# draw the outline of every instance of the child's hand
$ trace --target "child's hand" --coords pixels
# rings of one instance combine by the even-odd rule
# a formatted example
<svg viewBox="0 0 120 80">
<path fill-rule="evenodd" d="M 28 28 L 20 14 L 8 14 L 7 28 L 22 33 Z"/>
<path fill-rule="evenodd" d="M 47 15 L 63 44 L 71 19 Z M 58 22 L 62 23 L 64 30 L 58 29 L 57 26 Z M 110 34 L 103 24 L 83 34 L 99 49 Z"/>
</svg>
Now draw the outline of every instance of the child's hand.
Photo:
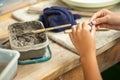
<svg viewBox="0 0 120 80">
<path fill-rule="evenodd" d="M 91 28 L 91 30 L 88 28 L 86 27 L 90 26 L 88 24 L 84 22 L 85 23 L 80 23 L 76 26 L 73 26 L 72 28 L 72 32 L 70 33 L 70 37 L 75 47 L 80 54 L 81 57 L 87 56 L 88 55 L 89 57 L 89 53 L 93 53 L 91 52 L 95 53 L 96 48 L 95 45 L 96 47 L 95 42 L 95 36 L 96 28 L 94 27 Z"/>
<path fill-rule="evenodd" d="M 103 9 L 94 14 L 90 20 L 90 22 L 94 23 L 93 24 L 97 25 L 97 27 L 102 27 L 107 28 L 120 30 L 120 15 L 114 13 L 106 9 Z"/>
</svg>

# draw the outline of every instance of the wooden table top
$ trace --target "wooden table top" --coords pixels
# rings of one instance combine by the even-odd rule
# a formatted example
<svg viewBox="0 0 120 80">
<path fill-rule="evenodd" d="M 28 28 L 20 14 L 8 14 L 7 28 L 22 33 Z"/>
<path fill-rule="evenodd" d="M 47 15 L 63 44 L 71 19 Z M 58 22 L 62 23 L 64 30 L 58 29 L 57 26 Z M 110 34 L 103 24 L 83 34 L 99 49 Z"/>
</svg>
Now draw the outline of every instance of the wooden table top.
<svg viewBox="0 0 120 80">
<path fill-rule="evenodd" d="M 52 56 L 51 60 L 48 61 L 43 63 L 39 63 L 28 65 L 18 65 L 18 69 L 17 74 L 14 79 L 15 80 L 49 80 L 54 79 L 59 76 L 69 71 L 77 66 L 81 65 L 80 64 L 80 60 L 79 62 L 80 57 L 72 52 L 68 50 L 54 42 L 51 42 L 50 45 L 52 52 L 53 53 Z M 8 25 L 13 23 L 17 21 L 11 17 L 11 14 L 12 12 L 6 14 L 1 16 L 0 19 L 0 26 L 8 26 Z M 99 64 L 102 66 L 102 70 L 103 69 L 107 68 L 101 65 L 105 62 L 105 61 L 101 58 L 106 57 L 101 54 L 102 55 L 99 59 L 101 62 L 102 60 L 104 61 Z M 112 43 L 109 44 L 112 45 L 112 46 L 116 44 L 119 40 L 117 40 Z M 106 49 L 105 48 L 101 48 L 101 50 L 99 51 L 98 50 L 98 52 L 103 53 L 101 52 L 100 52 L 101 51 L 106 51 Z M 113 49 L 111 53 L 117 52 L 115 51 L 119 49 Z M 108 45 L 105 47 L 109 47 Z M 115 59 L 117 60 L 116 63 L 119 60 Z M 111 65 L 115 63 L 115 62 L 111 64 Z M 110 56 L 109 60 L 111 58 Z M 109 64 L 111 63 L 110 61 Z M 77 68 L 76 70 L 78 71 Z M 73 72 L 75 72 L 74 70 Z M 69 74 L 68 72 L 67 74 Z"/>
<path fill-rule="evenodd" d="M 49 61 L 41 63 L 32 64 L 28 65 L 18 65 L 18 68 L 16 78 L 15 76 L 14 80 L 45 80 L 54 79 L 59 76 L 70 70 L 74 68 L 80 64 L 79 57 L 78 55 L 74 54 L 70 51 L 65 49 L 59 45 L 53 42 L 52 42 L 49 44 L 52 52 L 52 57 Z M 11 16 L 12 12 L 8 12 L 10 13 L 5 14 L 0 17 L 0 27 L 4 27 L 16 22 L 18 22 Z M 6 34 L 4 31 L 5 35 L 5 36 L 4 35 L 0 36 L 1 38 L 4 37 L 6 36 L 8 39 L 8 35 L 7 31 Z"/>
</svg>

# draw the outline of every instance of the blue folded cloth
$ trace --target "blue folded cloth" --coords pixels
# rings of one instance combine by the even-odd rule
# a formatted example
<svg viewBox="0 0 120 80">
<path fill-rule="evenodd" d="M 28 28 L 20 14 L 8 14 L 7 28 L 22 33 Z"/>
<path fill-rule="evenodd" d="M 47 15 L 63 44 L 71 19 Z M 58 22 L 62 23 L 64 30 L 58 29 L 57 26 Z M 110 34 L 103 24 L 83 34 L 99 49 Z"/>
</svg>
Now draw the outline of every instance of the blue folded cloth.
<svg viewBox="0 0 120 80">
<path fill-rule="evenodd" d="M 60 25 L 69 24 L 76 25 L 75 19 L 81 18 L 81 16 L 76 14 L 72 14 L 70 11 L 63 7 L 49 7 L 51 8 L 46 8 L 43 10 L 43 14 L 41 16 L 40 14 L 39 20 L 43 22 L 43 25 L 46 27 L 44 28 L 59 26 Z M 71 27 L 70 25 L 69 27 L 52 30 L 55 32 L 57 32 L 64 31 L 66 29 L 70 29 Z"/>
</svg>

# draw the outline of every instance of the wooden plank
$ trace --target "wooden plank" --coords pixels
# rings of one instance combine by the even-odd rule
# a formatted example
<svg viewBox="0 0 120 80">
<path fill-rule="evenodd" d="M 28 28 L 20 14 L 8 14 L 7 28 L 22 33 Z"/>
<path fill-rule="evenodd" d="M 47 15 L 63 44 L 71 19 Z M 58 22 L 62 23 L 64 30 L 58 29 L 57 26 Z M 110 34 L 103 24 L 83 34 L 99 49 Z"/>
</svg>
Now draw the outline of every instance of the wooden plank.
<svg viewBox="0 0 120 80">
<path fill-rule="evenodd" d="M 14 21 L 16 20 L 9 18 L 7 18 L 0 21 L 0 43 L 2 43 L 8 39 L 8 27 L 9 25 L 14 23 L 18 21 Z"/>
<path fill-rule="evenodd" d="M 96 40 L 96 45 L 97 55 L 101 54 L 101 53 L 110 48 L 118 41 L 116 39 L 120 37 L 120 32 L 118 31 L 114 31 L 110 30 L 108 31 L 97 31 L 96 36 L 97 37 Z M 67 34 L 61 33 L 48 33 L 48 37 L 60 44 L 65 47 L 74 52 L 76 52 L 76 51 Z M 22 21 L 38 20 L 36 19 L 38 19 L 40 14 L 28 14 L 27 12 L 28 8 L 23 8 L 25 9 L 16 10 L 18 11 L 13 12 L 13 16 Z M 49 4 L 48 3 L 48 1 L 45 2 L 44 1 L 42 5 L 42 3 L 39 3 L 31 7 L 40 7 L 38 8 L 42 9 L 47 6 L 49 6 L 54 5 L 56 5 L 54 4 L 58 2 L 55 0 L 56 2 L 52 1 L 49 1 L 49 2 L 52 2 L 50 3 Z M 85 21 L 89 21 L 90 17 L 83 17 L 83 18 L 79 20 L 77 20 L 81 22 Z M 114 9 L 116 8 L 112 9 L 115 10 L 116 13 L 118 11 Z M 20 17 L 23 16 L 25 17 Z M 119 6 L 118 4 L 117 6 Z M 44 4 L 47 4 L 47 5 Z"/>
<path fill-rule="evenodd" d="M 24 7 L 28 5 L 30 5 L 30 0 L 24 0 L 24 3 L 22 0 L 20 1 L 20 0 L 13 3 L 6 5 L 0 8 L 0 15 L 2 15 L 11 11 Z"/>
<path fill-rule="evenodd" d="M 117 43 L 120 41 L 120 38 L 118 38 L 108 43 L 99 49 L 96 50 L 97 55 L 99 55 L 103 53 L 112 47 Z"/>
<path fill-rule="evenodd" d="M 27 12 L 29 8 L 29 6 L 26 10 L 26 8 L 19 10 L 13 12 L 13 16 L 19 20 L 23 21 L 36 20 L 38 19 L 40 14 L 30 14 Z M 56 6 L 60 6 L 65 7 L 69 9 L 72 9 L 70 8 L 71 6 L 66 5 L 60 1 L 58 0 L 45 0 L 45 1 L 32 6 L 30 7 L 36 7 L 40 9 L 43 9 L 47 7 Z M 86 12 L 84 7 L 81 11 L 77 10 L 73 10 L 73 13 L 77 13 L 82 15 L 85 16 L 93 16 L 91 15 L 95 12 L 92 12 L 92 8 L 91 10 L 90 8 L 88 12 L 88 8 Z M 113 7 L 109 9 L 112 11 L 118 13 L 120 13 L 120 4 L 116 5 Z"/>
<path fill-rule="evenodd" d="M 89 12 L 84 12 L 75 10 L 71 10 L 69 11 L 73 14 L 80 14 L 78 15 L 89 17 L 93 15 L 95 13 Z M 27 12 L 31 14 L 39 14 L 43 13 L 43 9 L 41 9 L 38 7 L 30 7 Z"/>
<path fill-rule="evenodd" d="M 111 48 L 105 52 L 97 56 L 97 58 L 100 70 L 102 72 L 115 64 L 119 62 L 120 62 L 120 39 L 119 42 Z M 79 66 L 72 70 L 66 73 L 55 79 L 56 80 L 84 80 L 83 70 L 82 69 L 81 65 L 79 65 Z"/>
<path fill-rule="evenodd" d="M 67 50 L 66 50 L 60 46 L 54 43 L 51 43 L 50 46 L 53 54 L 52 55 L 52 59 L 46 62 L 33 64 L 29 65 L 19 65 L 18 67 L 18 71 L 16 76 L 14 80 L 53 80 L 57 77 L 70 70 L 74 68 L 79 65 L 80 61 L 79 63 L 79 56 Z"/>
<path fill-rule="evenodd" d="M 107 69 L 117 63 L 120 62 L 120 38 L 119 41 L 111 48 L 107 50 L 102 54 L 98 56 L 97 55 L 98 64 L 99 62 L 99 67 L 101 71 L 101 72 Z"/>
<path fill-rule="evenodd" d="M 50 61 L 42 63 L 38 63 L 30 65 L 20 65 L 18 66 L 18 70 L 17 75 L 14 80 L 48 80 L 53 79 L 57 77 L 79 65 L 80 61 L 79 63 L 79 56 L 69 51 L 67 51 L 63 48 L 55 43 L 51 43 L 50 46 L 53 54 L 52 55 L 52 59 Z M 0 27 L 9 27 L 7 26 L 13 23 L 16 22 L 16 21 L 10 18 L 7 18 L 0 21 Z M 8 37 L 8 33 L 6 33 L 7 39 Z M 3 37 L 5 36 L 1 36 L 1 40 Z"/>
<path fill-rule="evenodd" d="M 97 54 L 95 55 L 100 55 L 101 54 L 113 46 L 117 43 L 120 37 L 120 31 L 110 30 L 108 31 L 97 31 L 96 34 L 96 48 Z M 49 38 L 55 41 L 65 47 L 74 52 L 76 52 L 75 48 L 74 48 L 73 44 L 72 44 L 68 34 L 64 34 L 63 32 L 59 33 L 55 33 L 52 32 L 48 33 Z M 85 17 L 79 20 L 77 20 L 81 22 L 85 21 L 89 21 L 89 18 L 87 17 Z"/>
<path fill-rule="evenodd" d="M 79 65 L 80 61 L 79 63 L 79 56 L 69 51 L 67 51 L 63 48 L 60 46 L 54 43 L 52 43 L 50 44 L 52 52 L 53 53 L 52 58 L 51 60 L 47 62 L 34 64 L 30 65 L 19 65 L 18 67 L 18 71 L 17 75 L 14 80 L 46 80 L 53 79 L 66 72 L 70 70 Z M 9 25 L 15 22 L 16 22 L 16 21 L 10 18 L 6 18 L 8 19 L 5 19 L 1 21 L 0 22 L 0 27 L 6 27 L 7 29 L 8 25 Z M 0 36 L 1 40 L 2 38 L 3 40 L 4 36 Z M 8 33 L 5 34 L 7 35 L 5 35 L 8 39 Z M 62 51 L 64 52 L 61 52 Z"/>
<path fill-rule="evenodd" d="M 110 31 L 100 31 L 96 32 L 96 45 L 97 55 L 98 55 L 110 48 L 117 43 L 117 40 L 120 36 L 120 32 L 118 31 L 112 30 L 108 30 Z M 72 43 L 70 39 L 68 34 L 64 34 L 64 32 L 54 33 L 55 32 L 50 32 L 47 34 L 49 38 L 55 41 L 65 47 L 72 51 L 77 53 L 77 52 Z"/>
</svg>

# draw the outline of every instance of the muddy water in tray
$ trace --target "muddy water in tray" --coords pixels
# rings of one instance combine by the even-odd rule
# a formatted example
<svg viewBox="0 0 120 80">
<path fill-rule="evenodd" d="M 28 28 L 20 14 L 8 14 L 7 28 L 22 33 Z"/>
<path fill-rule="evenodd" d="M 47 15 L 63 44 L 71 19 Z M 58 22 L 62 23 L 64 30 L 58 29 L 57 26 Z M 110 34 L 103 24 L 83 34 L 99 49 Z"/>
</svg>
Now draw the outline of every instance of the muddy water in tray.
<svg viewBox="0 0 120 80">
<path fill-rule="evenodd" d="M 35 22 L 27 22 L 25 23 L 17 23 L 12 26 L 11 30 L 11 34 L 13 42 L 14 45 L 18 47 L 27 46 L 37 44 L 42 43 L 46 41 L 46 37 L 44 32 L 36 34 L 31 33 L 21 34 L 28 31 L 42 29 L 43 27 L 39 24 Z"/>
<path fill-rule="evenodd" d="M 44 28 L 42 24 L 43 23 L 41 23 L 37 21 L 29 21 L 31 22 L 16 23 L 13 24 L 9 26 L 9 30 L 8 28 L 10 35 L 11 38 L 10 42 L 11 40 L 11 45 L 12 45 L 17 48 L 23 48 L 27 46 L 31 47 L 35 47 L 33 46 L 37 44 L 42 44 L 46 42 L 47 41 L 47 37 L 45 33 L 45 32 L 38 33 L 34 34 L 35 33 L 30 33 L 22 34 L 28 31 L 41 29 Z M 20 59 L 24 59 L 22 60 L 30 58 L 39 57 L 43 56 L 45 52 L 45 47 L 42 48 L 37 50 L 22 51 L 20 51 L 21 54 Z"/>
</svg>

